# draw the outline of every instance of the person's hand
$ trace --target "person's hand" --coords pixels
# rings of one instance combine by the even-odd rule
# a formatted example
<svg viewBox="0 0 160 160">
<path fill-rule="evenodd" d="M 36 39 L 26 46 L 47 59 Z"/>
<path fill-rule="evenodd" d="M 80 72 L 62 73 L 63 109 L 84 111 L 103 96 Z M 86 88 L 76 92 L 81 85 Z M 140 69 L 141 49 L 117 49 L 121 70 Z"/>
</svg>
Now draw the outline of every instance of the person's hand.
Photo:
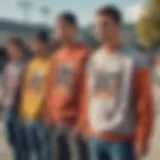
<svg viewBox="0 0 160 160">
<path fill-rule="evenodd" d="M 83 138 L 82 134 L 79 128 L 77 127 L 75 128 L 74 129 L 74 135 L 78 138 Z"/>
<path fill-rule="evenodd" d="M 0 107 L 0 120 L 3 120 L 4 118 L 5 110 L 1 105 Z"/>
<path fill-rule="evenodd" d="M 20 120 L 20 124 L 23 126 L 26 126 L 27 124 L 27 120 L 25 118 L 21 118 Z"/>
<path fill-rule="evenodd" d="M 79 128 L 75 128 L 74 131 L 74 133 L 75 137 L 83 141 L 87 140 L 86 139 L 86 137 L 84 133 L 82 133 L 82 132 Z"/>
<path fill-rule="evenodd" d="M 136 155 L 137 159 L 145 157 L 148 153 L 149 151 L 149 145 L 146 143 L 147 144 L 143 143 L 136 143 L 135 147 Z"/>
<path fill-rule="evenodd" d="M 48 117 L 44 117 L 43 120 L 43 122 L 46 128 L 49 129 L 50 129 L 50 128 L 52 125 L 51 121 Z"/>
</svg>

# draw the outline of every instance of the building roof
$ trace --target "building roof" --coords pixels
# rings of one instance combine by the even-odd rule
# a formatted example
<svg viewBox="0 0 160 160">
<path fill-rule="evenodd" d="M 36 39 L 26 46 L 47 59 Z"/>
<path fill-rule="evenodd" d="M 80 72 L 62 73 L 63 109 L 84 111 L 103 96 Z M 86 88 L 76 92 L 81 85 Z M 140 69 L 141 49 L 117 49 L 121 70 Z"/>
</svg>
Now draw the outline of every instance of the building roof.
<svg viewBox="0 0 160 160">
<path fill-rule="evenodd" d="M 37 32 L 37 30 L 45 29 L 49 31 L 50 31 L 50 28 L 44 25 L 38 24 L 39 25 L 35 24 L 30 24 L 17 21 L 15 21 L 8 19 L 0 19 L 0 31 L 3 32 L 3 31 L 6 32 L 10 31 L 14 32 L 12 31 L 19 32 L 29 32 L 29 33 L 33 32 Z"/>
</svg>

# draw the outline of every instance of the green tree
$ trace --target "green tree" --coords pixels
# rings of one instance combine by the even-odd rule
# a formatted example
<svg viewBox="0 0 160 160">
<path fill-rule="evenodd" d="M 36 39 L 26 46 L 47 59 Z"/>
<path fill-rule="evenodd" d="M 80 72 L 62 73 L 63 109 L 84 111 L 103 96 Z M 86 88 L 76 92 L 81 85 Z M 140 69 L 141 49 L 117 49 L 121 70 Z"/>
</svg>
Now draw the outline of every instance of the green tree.
<svg viewBox="0 0 160 160">
<path fill-rule="evenodd" d="M 139 39 L 141 43 L 142 44 L 147 47 L 150 48 L 158 47 L 156 46 L 159 45 L 160 41 L 160 9 L 159 11 L 160 5 L 160 0 L 150 0 L 146 5 L 145 13 L 144 14 L 140 20 L 137 25 L 137 30 L 140 37 L 140 39 Z"/>
</svg>

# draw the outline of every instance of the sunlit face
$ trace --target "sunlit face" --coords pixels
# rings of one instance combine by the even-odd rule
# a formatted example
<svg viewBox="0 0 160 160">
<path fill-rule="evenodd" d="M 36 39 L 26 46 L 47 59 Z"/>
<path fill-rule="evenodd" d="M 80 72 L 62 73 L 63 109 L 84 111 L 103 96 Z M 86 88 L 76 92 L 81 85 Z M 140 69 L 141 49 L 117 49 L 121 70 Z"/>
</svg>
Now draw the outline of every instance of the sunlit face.
<svg viewBox="0 0 160 160">
<path fill-rule="evenodd" d="M 76 38 L 77 30 L 76 26 L 74 26 L 68 23 L 65 19 L 61 18 L 58 18 L 56 24 L 56 36 L 59 41 L 63 43 L 64 42 L 68 41 L 69 40 L 75 39 Z"/>
<path fill-rule="evenodd" d="M 101 42 L 106 41 L 104 42 L 109 41 L 111 41 L 114 37 L 115 36 L 117 35 L 117 31 L 118 33 L 120 28 L 119 24 L 116 23 L 110 16 L 102 15 L 96 15 L 95 22 L 95 32 L 98 40 L 103 41 Z"/>
<path fill-rule="evenodd" d="M 7 54 L 9 59 L 14 60 L 15 60 L 19 58 L 21 54 L 21 50 L 18 46 L 14 44 L 9 42 L 7 45 Z"/>
<path fill-rule="evenodd" d="M 47 44 L 37 38 L 35 38 L 32 43 L 32 49 L 33 53 L 37 56 L 44 56 L 42 55 L 46 54 L 47 50 Z"/>
</svg>

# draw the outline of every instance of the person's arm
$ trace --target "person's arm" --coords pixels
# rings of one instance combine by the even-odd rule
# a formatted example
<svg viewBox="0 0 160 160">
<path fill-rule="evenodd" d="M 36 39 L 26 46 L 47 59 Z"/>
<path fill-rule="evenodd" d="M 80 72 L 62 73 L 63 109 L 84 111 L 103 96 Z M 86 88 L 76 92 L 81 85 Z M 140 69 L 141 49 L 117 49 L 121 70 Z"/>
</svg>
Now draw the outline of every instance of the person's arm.
<svg viewBox="0 0 160 160">
<path fill-rule="evenodd" d="M 28 63 L 24 69 L 23 73 L 22 73 L 20 81 L 16 95 L 15 102 L 15 107 L 17 107 L 17 110 L 19 114 L 21 119 L 23 122 L 24 123 L 26 123 L 26 120 L 24 108 L 23 109 L 22 103 L 24 96 L 25 88 L 26 90 L 27 80 L 29 75 L 31 64 L 33 62 L 29 62 L 31 63 Z"/>
<path fill-rule="evenodd" d="M 5 92 L 6 80 L 6 76 L 7 68 L 6 66 L 0 76 L 0 118 L 4 118 L 3 117 L 5 110 L 5 108 L 3 103 L 3 99 L 5 96 Z"/>
<path fill-rule="evenodd" d="M 152 87 L 151 74 L 149 70 L 150 69 L 145 68 L 141 68 L 143 69 L 139 69 L 135 74 L 135 78 L 134 76 L 135 82 L 135 92 L 137 115 L 137 119 L 136 138 L 135 142 L 136 144 L 136 149 L 138 156 L 144 156 L 148 151 L 149 143 L 151 138 L 154 122 L 154 111 L 152 95 Z"/>
<path fill-rule="evenodd" d="M 20 107 L 23 95 L 23 88 L 25 88 L 26 83 L 26 79 L 28 72 L 28 67 L 25 67 L 25 69 L 24 67 L 20 76 L 19 82 L 15 95 L 13 104 L 12 108 L 17 111 L 17 112 L 19 115 L 21 110 L 22 112 L 21 105 Z"/>
<path fill-rule="evenodd" d="M 53 55 L 51 62 L 48 73 L 46 81 L 47 86 L 46 87 L 46 91 L 43 103 L 42 105 L 43 109 L 43 120 L 47 128 L 48 127 L 50 126 L 52 122 L 51 121 L 51 108 L 49 100 L 50 100 L 51 91 L 52 91 L 51 89 L 54 82 L 53 83 L 55 74 L 55 69 L 56 63 L 55 58 Z"/>
<path fill-rule="evenodd" d="M 81 91 L 81 99 L 79 113 L 79 117 L 77 125 L 77 132 L 83 133 L 87 132 L 88 128 L 88 119 L 87 121 L 88 117 L 87 119 L 88 115 L 88 81 L 87 83 L 88 79 L 87 77 L 88 77 L 87 73 L 86 72 L 84 78 L 82 82 L 83 85 Z"/>
<path fill-rule="evenodd" d="M 91 49 L 89 53 L 88 51 L 88 55 L 83 66 L 84 67 L 82 76 L 81 77 L 81 83 L 79 92 L 80 92 L 79 109 L 79 115 L 77 124 L 76 129 L 77 134 L 86 133 L 88 129 L 88 119 L 87 121 L 88 113 L 88 77 L 89 63 L 91 55 Z"/>
<path fill-rule="evenodd" d="M 4 68 L 4 69 L 0 75 L 0 104 L 1 102 L 1 101 L 3 97 L 3 96 L 5 93 L 5 89 L 7 77 L 6 78 L 7 72 L 8 65 L 7 64 Z"/>
</svg>

